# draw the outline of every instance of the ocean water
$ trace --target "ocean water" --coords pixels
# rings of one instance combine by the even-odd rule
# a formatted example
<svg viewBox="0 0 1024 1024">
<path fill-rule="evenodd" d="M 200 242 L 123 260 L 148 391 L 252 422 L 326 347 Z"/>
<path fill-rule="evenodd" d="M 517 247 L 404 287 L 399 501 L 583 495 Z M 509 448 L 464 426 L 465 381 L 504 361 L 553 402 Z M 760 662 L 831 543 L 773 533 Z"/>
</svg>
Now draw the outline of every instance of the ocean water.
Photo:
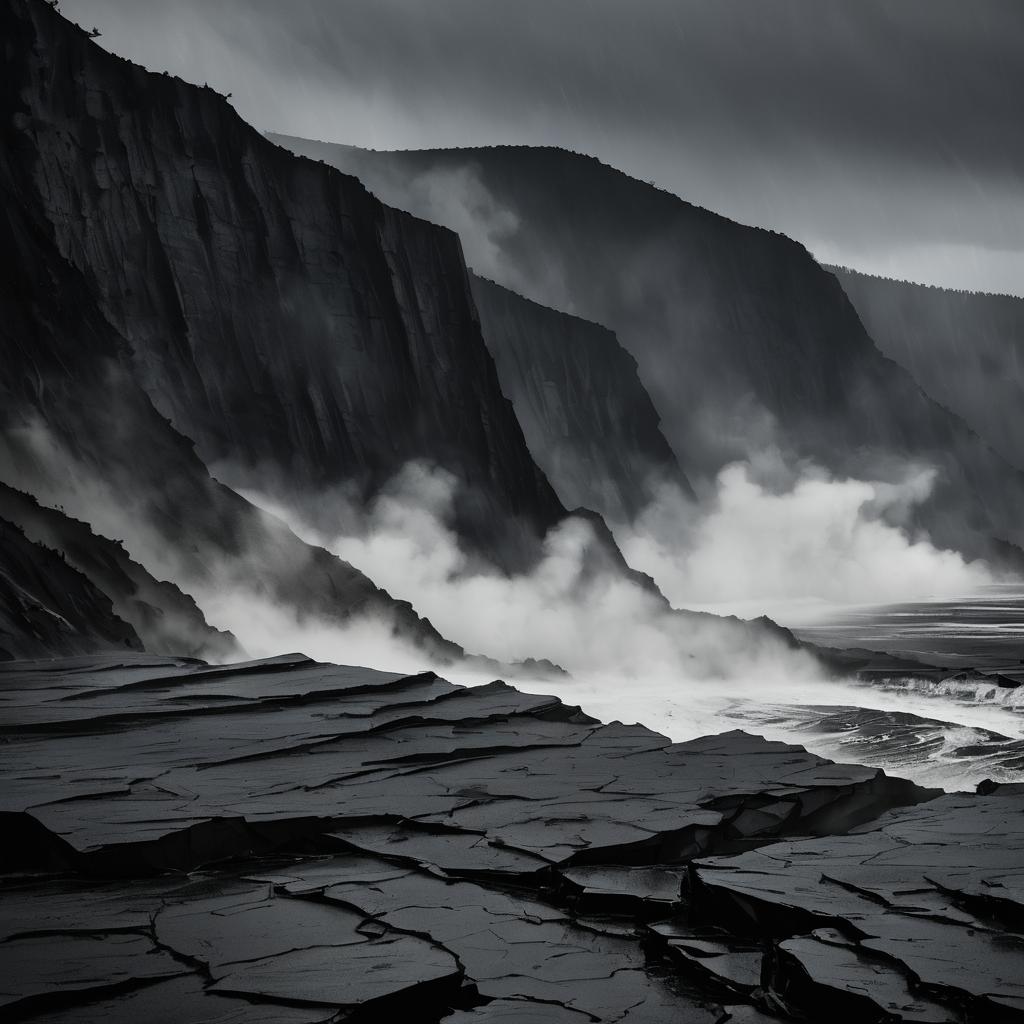
<svg viewBox="0 0 1024 1024">
<path fill-rule="evenodd" d="M 837 607 L 806 609 L 796 612 L 784 623 L 802 638 L 823 646 L 842 647 L 862 647 L 900 654 L 933 664 L 953 668 L 971 666 L 988 670 L 1011 668 L 1024 674 L 1024 590 L 1019 583 L 986 587 L 974 594 L 955 600 L 946 599 L 905 604 Z"/>
<path fill-rule="evenodd" d="M 640 722 L 678 741 L 737 728 L 773 739 L 797 743 L 832 759 L 868 764 L 927 785 L 953 790 L 973 789 L 981 780 L 1024 781 L 1024 687 L 1000 686 L 996 679 L 945 679 L 940 681 L 911 678 L 871 682 L 823 680 L 795 681 L 789 685 L 752 679 L 697 683 L 667 678 L 623 681 L 610 677 L 576 678 L 557 681 L 515 680 L 516 685 L 533 692 L 552 692 L 604 721 Z M 827 647 L 856 647 L 897 653 L 958 674 L 969 667 L 1024 680 L 1024 590 L 1018 587 L 993 587 L 959 599 L 881 606 L 800 608 L 790 619 L 779 619 L 802 638 Z"/>
<path fill-rule="evenodd" d="M 928 783 L 954 789 L 972 787 L 982 780 L 1024 781 L 1024 591 L 1019 584 L 994 585 L 960 598 L 868 607 L 833 608 L 787 623 L 799 637 L 826 647 L 857 647 L 897 654 L 948 670 L 954 676 L 940 680 L 912 678 L 864 683 L 865 695 L 858 704 L 836 709 L 810 705 L 745 710 L 752 722 L 767 721 L 771 716 L 809 739 L 806 744 L 834 756 L 843 755 Z M 971 669 L 990 674 L 993 681 L 956 677 Z M 1003 683 L 1020 682 L 1018 689 L 994 681 L 1001 675 Z"/>
</svg>

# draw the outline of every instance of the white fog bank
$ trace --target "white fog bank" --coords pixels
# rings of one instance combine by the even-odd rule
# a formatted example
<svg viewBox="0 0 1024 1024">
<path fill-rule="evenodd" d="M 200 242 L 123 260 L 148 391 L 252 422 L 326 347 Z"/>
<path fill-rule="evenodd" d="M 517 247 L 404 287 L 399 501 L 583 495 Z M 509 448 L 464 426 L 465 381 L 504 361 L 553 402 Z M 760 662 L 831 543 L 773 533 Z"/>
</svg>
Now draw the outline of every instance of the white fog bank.
<svg viewBox="0 0 1024 1024">
<path fill-rule="evenodd" d="M 729 465 L 719 473 L 714 493 L 697 504 L 672 487 L 661 487 L 655 500 L 631 528 L 618 528 L 616 536 L 630 565 L 652 576 L 674 605 L 744 616 L 766 614 L 783 622 L 826 614 L 831 606 L 883 604 L 967 595 L 995 581 L 992 571 L 981 561 L 970 562 L 957 552 L 937 548 L 926 535 L 914 535 L 905 524 L 911 510 L 929 498 L 934 482 L 933 470 L 909 466 L 898 483 L 836 478 L 813 466 L 801 466 L 798 473 L 772 488 L 763 482 L 763 459 Z"/>
</svg>

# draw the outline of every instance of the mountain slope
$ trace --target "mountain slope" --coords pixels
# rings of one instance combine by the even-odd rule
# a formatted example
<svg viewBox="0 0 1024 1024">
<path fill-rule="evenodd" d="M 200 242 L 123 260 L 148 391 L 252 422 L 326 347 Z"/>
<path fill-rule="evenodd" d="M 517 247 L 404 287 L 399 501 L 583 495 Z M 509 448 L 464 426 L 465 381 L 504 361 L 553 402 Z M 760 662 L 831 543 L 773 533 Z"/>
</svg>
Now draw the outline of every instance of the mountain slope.
<svg viewBox="0 0 1024 1024">
<path fill-rule="evenodd" d="M 357 497 L 370 498 L 409 461 L 424 459 L 442 465 L 464 483 L 454 510 L 460 535 L 502 564 L 516 564 L 565 512 L 530 456 L 511 407 L 501 394 L 494 366 L 479 333 L 458 238 L 449 231 L 384 206 L 355 179 L 283 151 L 248 126 L 218 93 L 144 70 L 105 52 L 41 0 L 1 0 L 8 64 L 5 107 L 14 118 L 19 157 L 32 168 L 21 196 L 48 219 L 59 251 L 88 278 L 104 314 L 127 341 L 135 373 L 159 411 L 196 442 L 199 454 L 227 482 L 272 493 L 281 504 L 303 504 L 342 485 Z M 325 499 L 317 506 L 329 520 L 333 504 Z"/>
<path fill-rule="evenodd" d="M 630 521 L 652 499 L 651 483 L 672 482 L 686 492 L 690 488 L 659 426 L 658 416 L 637 376 L 636 361 L 620 346 L 613 333 L 599 325 L 546 308 L 475 274 L 470 280 L 486 343 L 494 357 L 503 391 L 511 399 L 531 452 L 567 508 L 590 507 L 612 522 Z"/>
<path fill-rule="evenodd" d="M 0 659 L 41 658 L 106 651 L 143 650 L 143 644 L 131 626 L 116 615 L 108 598 L 85 577 L 67 564 L 58 553 L 28 539 L 18 527 L 0 516 Z"/>
<path fill-rule="evenodd" d="M 156 580 L 117 543 L 94 533 L 87 524 L 39 504 L 28 495 L 0 482 L 0 517 L 13 524 L 33 543 L 53 550 L 108 598 L 115 615 L 132 626 L 146 651 L 220 661 L 238 657 L 241 653 L 232 635 L 211 627 L 193 599 L 168 582 Z"/>
<path fill-rule="evenodd" d="M 879 353 L 837 281 L 797 243 L 779 234 L 737 224 L 584 156 L 555 149 L 512 147 L 384 153 L 272 136 L 303 155 L 323 159 L 356 174 L 387 201 L 459 225 L 470 265 L 533 299 L 607 325 L 638 362 L 640 376 L 660 416 L 663 430 L 691 481 L 710 477 L 724 464 L 767 446 L 779 447 L 795 460 L 812 459 L 839 475 L 902 480 L 909 464 L 937 469 L 935 492 L 916 517 L 940 545 L 997 559 L 1006 548 L 999 541 L 1024 542 L 1024 480 L 953 415 L 932 401 L 905 370 Z"/>
<path fill-rule="evenodd" d="M 1017 468 L 1024 469 L 1024 305 L 1024 299 L 1013 296 L 963 292 L 886 279 L 833 267 L 833 271 L 880 350 L 911 373 L 929 395 L 964 419 L 987 443 Z"/>
</svg>

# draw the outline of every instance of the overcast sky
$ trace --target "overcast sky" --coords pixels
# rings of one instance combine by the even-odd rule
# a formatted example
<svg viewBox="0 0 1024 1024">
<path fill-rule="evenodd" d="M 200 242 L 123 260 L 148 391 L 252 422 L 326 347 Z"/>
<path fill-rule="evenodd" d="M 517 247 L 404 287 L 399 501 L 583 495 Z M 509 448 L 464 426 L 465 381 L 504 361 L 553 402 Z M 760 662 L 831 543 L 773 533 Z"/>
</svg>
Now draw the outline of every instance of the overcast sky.
<svg viewBox="0 0 1024 1024">
<path fill-rule="evenodd" d="M 62 12 L 86 27 L 99 27 L 103 46 L 145 65 L 229 92 L 238 111 L 259 129 L 377 148 L 410 148 L 511 143 L 558 145 L 588 153 L 740 221 L 778 229 L 802 240 L 821 260 L 930 283 L 1024 294 L 1024 0 L 273 0 L 62 0 Z"/>
</svg>

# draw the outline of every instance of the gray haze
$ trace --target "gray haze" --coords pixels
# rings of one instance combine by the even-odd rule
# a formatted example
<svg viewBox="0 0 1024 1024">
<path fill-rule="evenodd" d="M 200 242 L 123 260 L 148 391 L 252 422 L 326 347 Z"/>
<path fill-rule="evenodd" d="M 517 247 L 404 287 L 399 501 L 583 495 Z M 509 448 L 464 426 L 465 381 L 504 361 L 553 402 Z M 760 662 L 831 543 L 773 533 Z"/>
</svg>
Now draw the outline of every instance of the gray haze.
<svg viewBox="0 0 1024 1024">
<path fill-rule="evenodd" d="M 738 220 L 779 229 L 803 241 L 821 260 L 929 283 L 1024 294 L 1024 3 L 1016 0 L 372 0 L 174 0 L 63 0 L 62 11 L 86 27 L 98 26 L 103 46 L 143 64 L 231 93 L 239 113 L 261 129 L 382 149 L 512 143 L 557 145 L 586 152 Z"/>
</svg>

